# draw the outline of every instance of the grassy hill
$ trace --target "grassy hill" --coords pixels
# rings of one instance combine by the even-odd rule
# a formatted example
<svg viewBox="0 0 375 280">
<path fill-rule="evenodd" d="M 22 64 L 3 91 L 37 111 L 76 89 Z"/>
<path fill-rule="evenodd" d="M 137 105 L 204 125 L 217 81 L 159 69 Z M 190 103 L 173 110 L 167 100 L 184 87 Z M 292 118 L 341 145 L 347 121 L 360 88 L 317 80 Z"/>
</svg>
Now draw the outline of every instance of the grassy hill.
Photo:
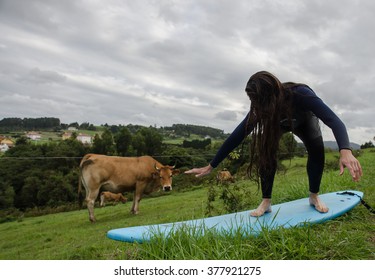
<svg viewBox="0 0 375 280">
<path fill-rule="evenodd" d="M 205 215 L 207 203 L 207 193 L 210 185 L 215 184 L 207 177 L 189 190 L 169 193 L 161 196 L 142 200 L 140 206 L 140 214 L 136 216 L 129 214 L 131 203 L 94 209 L 98 223 L 93 224 L 89 222 L 87 209 L 30 218 L 20 217 L 18 221 L 0 224 L 0 259 L 17 260 L 46 260 L 85 259 L 371 259 L 375 259 L 375 216 L 360 204 L 348 213 L 332 221 L 307 227 L 266 231 L 258 237 L 234 237 L 218 236 L 214 233 L 209 233 L 203 237 L 188 236 L 182 232 L 168 241 L 158 239 L 148 244 L 129 244 L 111 240 L 106 237 L 106 231 L 115 228 L 169 222 L 201 217 Z M 364 176 L 360 183 L 353 183 L 347 173 L 343 176 L 338 176 L 338 170 L 328 171 L 324 173 L 321 189 L 321 193 L 350 189 L 363 191 L 365 200 L 374 207 L 375 203 L 375 150 L 366 150 L 359 158 L 364 169 Z M 275 204 L 303 197 L 308 193 L 305 165 L 306 158 L 297 158 L 284 164 L 289 168 L 286 172 L 277 175 L 274 189 L 273 202 Z M 246 199 L 246 207 L 253 210 L 260 201 L 260 196 L 255 185 L 247 180 L 238 178 L 236 188 L 250 190 Z M 213 203 L 217 212 L 225 212 L 222 201 L 218 199 Z"/>
</svg>

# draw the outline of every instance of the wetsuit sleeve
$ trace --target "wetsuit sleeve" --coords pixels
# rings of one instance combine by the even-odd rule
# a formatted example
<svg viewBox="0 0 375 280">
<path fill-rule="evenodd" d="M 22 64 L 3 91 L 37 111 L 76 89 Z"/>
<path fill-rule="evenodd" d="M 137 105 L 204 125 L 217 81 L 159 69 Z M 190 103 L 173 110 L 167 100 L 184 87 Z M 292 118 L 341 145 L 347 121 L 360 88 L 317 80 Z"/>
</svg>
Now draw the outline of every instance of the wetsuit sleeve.
<svg viewBox="0 0 375 280">
<path fill-rule="evenodd" d="M 298 92 L 302 94 L 303 98 L 300 98 L 301 105 L 307 110 L 311 111 L 326 125 L 331 128 L 339 148 L 339 150 L 344 149 L 351 149 L 348 134 L 346 128 L 344 124 L 338 116 L 317 96 L 313 90 L 306 86 L 298 87 Z"/>
<path fill-rule="evenodd" d="M 247 132 L 246 126 L 248 117 L 248 114 L 245 118 L 236 128 L 225 141 L 218 151 L 213 159 L 210 163 L 211 166 L 215 168 L 228 156 L 230 152 L 234 150 L 245 138 L 251 131 L 253 128 L 249 128 Z"/>
</svg>

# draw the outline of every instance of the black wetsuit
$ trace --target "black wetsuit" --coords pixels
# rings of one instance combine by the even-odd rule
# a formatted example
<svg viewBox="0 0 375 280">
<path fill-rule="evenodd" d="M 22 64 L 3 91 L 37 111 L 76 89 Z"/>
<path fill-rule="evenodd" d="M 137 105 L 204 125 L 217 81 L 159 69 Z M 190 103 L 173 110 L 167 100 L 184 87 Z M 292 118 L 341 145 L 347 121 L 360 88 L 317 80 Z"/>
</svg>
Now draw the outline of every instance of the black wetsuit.
<svg viewBox="0 0 375 280">
<path fill-rule="evenodd" d="M 323 121 L 327 126 L 331 128 L 337 142 L 339 149 L 350 149 L 348 134 L 344 124 L 337 116 L 308 86 L 302 85 L 298 85 L 291 89 L 293 109 L 293 133 L 301 139 L 305 146 L 308 153 L 307 170 L 309 181 L 309 188 L 312 193 L 318 193 L 319 191 L 325 161 L 324 152 L 324 146 L 321 131 L 319 125 L 319 119 Z M 223 144 L 210 164 L 214 168 L 218 166 L 220 162 L 226 158 L 231 151 L 235 148 L 250 134 L 254 127 L 246 129 L 248 115 L 231 134 Z M 261 176 L 261 182 L 263 198 L 271 198 L 273 182 L 276 170 L 271 170 Z M 283 121 L 280 124 L 283 132 L 292 131 Z"/>
</svg>

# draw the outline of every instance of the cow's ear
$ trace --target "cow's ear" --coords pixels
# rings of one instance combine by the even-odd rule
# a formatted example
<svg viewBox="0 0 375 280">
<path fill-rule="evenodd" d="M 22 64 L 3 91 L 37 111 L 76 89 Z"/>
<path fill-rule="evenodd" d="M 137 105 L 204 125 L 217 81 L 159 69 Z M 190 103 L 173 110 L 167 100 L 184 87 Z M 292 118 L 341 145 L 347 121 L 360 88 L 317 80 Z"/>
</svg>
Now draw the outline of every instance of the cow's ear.
<svg viewBox="0 0 375 280">
<path fill-rule="evenodd" d="M 178 169 L 173 169 L 172 172 L 173 175 L 176 175 L 180 173 L 180 170 Z"/>
<path fill-rule="evenodd" d="M 159 178 L 159 173 L 158 172 L 154 172 L 152 173 L 151 174 L 153 179 L 155 179 Z"/>
</svg>

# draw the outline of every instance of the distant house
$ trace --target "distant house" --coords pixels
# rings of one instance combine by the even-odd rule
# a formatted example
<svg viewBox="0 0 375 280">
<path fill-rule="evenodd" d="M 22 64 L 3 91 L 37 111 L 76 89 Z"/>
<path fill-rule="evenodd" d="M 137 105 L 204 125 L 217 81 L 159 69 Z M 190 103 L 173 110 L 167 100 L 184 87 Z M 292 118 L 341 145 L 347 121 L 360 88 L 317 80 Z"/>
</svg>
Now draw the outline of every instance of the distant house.
<svg viewBox="0 0 375 280">
<path fill-rule="evenodd" d="M 62 136 L 62 140 L 66 140 L 72 137 L 72 133 L 70 132 L 64 132 L 64 134 Z"/>
<path fill-rule="evenodd" d="M 37 141 L 41 139 L 41 134 L 37 132 L 33 131 L 26 133 L 26 137 L 32 140 Z"/>
<path fill-rule="evenodd" d="M 10 139 L 4 138 L 4 139 L 0 141 L 0 145 L 5 145 L 9 147 L 7 148 L 11 148 L 14 147 L 14 142 Z"/>
<path fill-rule="evenodd" d="M 6 144 L 0 144 L 0 152 L 7 152 L 5 151 L 9 150 L 9 146 Z"/>
<path fill-rule="evenodd" d="M 84 144 L 91 144 L 92 142 L 92 136 L 85 134 L 80 133 L 77 137 L 77 140 L 83 143 Z"/>
<path fill-rule="evenodd" d="M 75 127 L 68 127 L 68 131 L 76 131 L 79 130 Z"/>
<path fill-rule="evenodd" d="M 92 142 L 92 136 L 86 134 L 80 133 L 79 133 L 76 138 L 79 141 L 84 144 L 91 144 Z M 62 136 L 63 141 L 64 140 L 69 139 L 72 137 L 73 133 L 71 132 L 65 132 Z"/>
</svg>

